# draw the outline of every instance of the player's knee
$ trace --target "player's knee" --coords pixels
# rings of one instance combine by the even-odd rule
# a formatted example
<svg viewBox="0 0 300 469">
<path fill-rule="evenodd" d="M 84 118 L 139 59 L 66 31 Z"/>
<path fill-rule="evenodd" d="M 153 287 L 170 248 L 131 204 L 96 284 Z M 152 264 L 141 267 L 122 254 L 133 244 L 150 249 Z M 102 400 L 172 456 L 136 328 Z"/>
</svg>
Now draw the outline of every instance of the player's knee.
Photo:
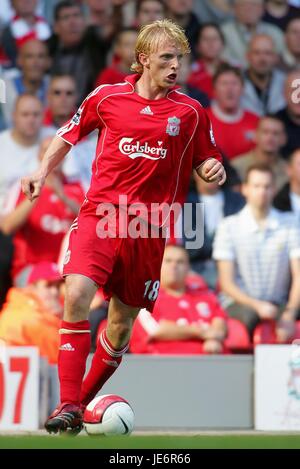
<svg viewBox="0 0 300 469">
<path fill-rule="evenodd" d="M 69 287 L 66 292 L 65 305 L 65 313 L 70 320 L 78 320 L 78 321 L 86 319 L 88 317 L 89 307 L 89 296 L 84 290 L 79 288 L 75 286 L 76 287 Z"/>
</svg>

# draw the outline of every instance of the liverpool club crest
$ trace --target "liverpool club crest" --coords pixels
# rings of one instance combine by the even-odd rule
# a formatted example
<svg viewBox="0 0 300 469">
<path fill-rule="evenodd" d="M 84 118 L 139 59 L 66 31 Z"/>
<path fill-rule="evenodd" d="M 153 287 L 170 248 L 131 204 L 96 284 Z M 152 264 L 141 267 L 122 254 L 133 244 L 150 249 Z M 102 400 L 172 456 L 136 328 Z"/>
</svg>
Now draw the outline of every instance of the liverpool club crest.
<svg viewBox="0 0 300 469">
<path fill-rule="evenodd" d="M 171 136 L 175 136 L 179 135 L 180 128 L 180 124 L 181 120 L 179 118 L 175 117 L 172 117 L 168 118 L 168 123 L 166 129 L 166 133 L 170 135 Z"/>
</svg>

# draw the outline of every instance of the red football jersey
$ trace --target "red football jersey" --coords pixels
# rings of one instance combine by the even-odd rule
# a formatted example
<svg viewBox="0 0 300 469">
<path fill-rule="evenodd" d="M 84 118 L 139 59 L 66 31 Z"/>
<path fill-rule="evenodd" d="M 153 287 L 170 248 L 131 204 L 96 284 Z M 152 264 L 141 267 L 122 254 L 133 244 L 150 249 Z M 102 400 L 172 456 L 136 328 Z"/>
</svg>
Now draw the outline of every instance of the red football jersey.
<svg viewBox="0 0 300 469">
<path fill-rule="evenodd" d="M 175 322 L 179 325 L 185 325 L 194 323 L 203 324 L 210 324 L 214 318 L 219 318 L 226 319 L 227 315 L 218 302 L 216 295 L 208 290 L 196 290 L 187 288 L 186 292 L 178 298 L 169 294 L 161 287 L 159 293 L 152 315 L 143 309 L 140 313 L 135 323 L 132 336 L 130 348 L 133 353 L 172 354 L 194 354 L 203 353 L 201 340 L 189 340 L 149 341 L 150 333 L 158 327 L 160 320 L 167 320 Z"/>
<path fill-rule="evenodd" d="M 96 204 L 103 202 L 119 205 L 119 195 L 127 196 L 127 204 L 143 203 L 147 210 L 153 210 L 151 203 L 170 205 L 174 202 L 183 202 L 189 185 L 191 170 L 198 167 L 208 158 L 212 157 L 220 160 L 221 157 L 215 145 L 209 118 L 199 102 L 179 92 L 175 87 L 169 91 L 166 97 L 156 100 L 147 100 L 136 93 L 134 83 L 140 78 L 138 74 L 127 76 L 124 83 L 112 85 L 104 85 L 97 88 L 86 98 L 73 118 L 56 133 L 59 136 L 72 145 L 95 129 L 100 129 L 95 158 L 93 164 L 91 185 L 86 198 Z"/>
<path fill-rule="evenodd" d="M 14 243 L 14 251 L 12 267 L 12 274 L 13 278 L 25 267 L 31 264 L 35 264 L 42 261 L 57 262 L 62 241 L 70 226 L 75 217 L 74 213 L 59 199 L 49 187 L 44 186 L 39 197 L 24 226 L 15 233 L 13 241 Z M 64 184 L 64 192 L 69 198 L 74 200 L 81 204 L 84 198 L 84 193 L 80 185 L 76 183 Z M 20 188 L 16 186 L 8 199 L 6 210 L 11 210 L 22 202 L 26 197 L 23 193 Z"/>
<path fill-rule="evenodd" d="M 211 108 L 208 108 L 207 111 L 212 123 L 215 135 L 216 142 L 220 150 L 226 155 L 228 159 L 232 159 L 239 155 L 249 151 L 255 147 L 254 134 L 259 121 L 259 116 L 247 111 L 242 111 L 240 120 L 232 122 L 226 122 L 222 121 L 213 113 Z"/>
</svg>

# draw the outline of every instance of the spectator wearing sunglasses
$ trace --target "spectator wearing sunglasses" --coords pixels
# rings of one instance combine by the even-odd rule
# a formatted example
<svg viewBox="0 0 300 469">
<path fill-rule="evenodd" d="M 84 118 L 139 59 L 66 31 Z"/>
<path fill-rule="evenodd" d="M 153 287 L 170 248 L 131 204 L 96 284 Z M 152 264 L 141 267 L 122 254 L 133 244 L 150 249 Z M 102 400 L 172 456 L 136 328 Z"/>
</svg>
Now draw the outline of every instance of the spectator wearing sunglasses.
<svg viewBox="0 0 300 469">
<path fill-rule="evenodd" d="M 44 115 L 44 126 L 42 132 L 43 137 L 54 136 L 57 130 L 62 126 L 75 114 L 76 104 L 76 84 L 74 79 L 71 75 L 63 74 L 56 74 L 51 77 L 48 90 L 47 99 L 47 106 Z M 74 177 L 77 181 L 79 177 L 77 165 L 73 160 L 75 158 L 70 158 L 64 162 L 63 169 L 64 174 L 69 179 Z"/>
<path fill-rule="evenodd" d="M 75 112 L 76 108 L 76 84 L 74 79 L 71 75 L 63 74 L 56 74 L 51 77 L 48 90 L 47 99 L 47 107 L 45 111 L 44 121 L 44 125 L 48 127 L 52 127 L 53 133 L 59 128 L 68 120 L 70 119 Z"/>
<path fill-rule="evenodd" d="M 48 90 L 47 101 L 47 107 L 44 116 L 44 126 L 42 130 L 43 137 L 54 136 L 57 130 L 65 124 L 75 113 L 77 96 L 75 79 L 70 75 L 62 74 L 58 74 L 51 77 Z M 77 145 L 73 147 L 71 151 L 72 155 L 63 162 L 63 172 L 68 181 L 80 181 L 84 189 L 87 189 L 90 181 L 91 173 L 91 167 L 96 145 L 96 136 L 92 134 Z"/>
</svg>

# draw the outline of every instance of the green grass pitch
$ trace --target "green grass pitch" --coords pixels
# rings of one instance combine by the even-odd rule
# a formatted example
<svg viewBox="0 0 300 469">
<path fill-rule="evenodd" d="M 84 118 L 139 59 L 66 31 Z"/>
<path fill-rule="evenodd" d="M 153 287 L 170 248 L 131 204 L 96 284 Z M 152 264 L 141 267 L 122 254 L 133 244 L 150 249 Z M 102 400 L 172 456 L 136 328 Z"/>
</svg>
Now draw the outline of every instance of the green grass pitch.
<svg viewBox="0 0 300 469">
<path fill-rule="evenodd" d="M 253 435 L 211 435 L 179 436 L 165 436 L 155 435 L 143 436 L 133 435 L 129 437 L 89 437 L 85 436 L 71 437 L 53 435 L 51 436 L 38 436 L 34 435 L 18 436 L 0 436 L 0 449 L 102 449 L 100 448 L 112 449 L 208 449 L 300 449 L 300 435 L 281 435 L 272 435 L 257 434 Z"/>
</svg>

